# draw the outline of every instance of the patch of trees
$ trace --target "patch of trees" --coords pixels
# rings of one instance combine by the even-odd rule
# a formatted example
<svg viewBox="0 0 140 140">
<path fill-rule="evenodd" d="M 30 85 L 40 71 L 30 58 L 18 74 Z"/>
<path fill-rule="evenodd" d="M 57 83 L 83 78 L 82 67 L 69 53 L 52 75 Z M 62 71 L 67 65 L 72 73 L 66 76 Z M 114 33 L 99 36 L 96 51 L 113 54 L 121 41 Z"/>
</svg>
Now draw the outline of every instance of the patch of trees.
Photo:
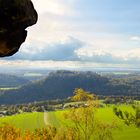
<svg viewBox="0 0 140 140">
<path fill-rule="evenodd" d="M 108 104 L 134 104 L 135 103 L 134 99 L 136 99 L 132 96 L 106 96 L 108 97 L 104 97 L 103 103 Z"/>
<path fill-rule="evenodd" d="M 0 139 L 3 140 L 54 140 L 54 138 L 56 134 L 56 128 L 54 127 L 48 126 L 47 128 L 37 129 L 33 132 L 32 132 L 28 130 L 27 129 L 24 133 L 20 130 L 22 129 L 16 128 L 16 127 L 9 124 L 2 124 L 4 125 L 0 126 Z"/>
<path fill-rule="evenodd" d="M 10 116 L 15 114 L 19 114 L 25 112 L 44 112 L 44 109 L 48 111 L 51 111 L 60 109 L 64 109 L 63 107 L 65 103 L 73 102 L 70 100 L 72 99 L 68 99 L 60 100 L 62 99 L 58 99 L 54 100 L 49 100 L 37 102 L 27 103 L 29 104 L 24 104 L 8 105 L 0 105 L 0 117 L 6 116 Z"/>
</svg>

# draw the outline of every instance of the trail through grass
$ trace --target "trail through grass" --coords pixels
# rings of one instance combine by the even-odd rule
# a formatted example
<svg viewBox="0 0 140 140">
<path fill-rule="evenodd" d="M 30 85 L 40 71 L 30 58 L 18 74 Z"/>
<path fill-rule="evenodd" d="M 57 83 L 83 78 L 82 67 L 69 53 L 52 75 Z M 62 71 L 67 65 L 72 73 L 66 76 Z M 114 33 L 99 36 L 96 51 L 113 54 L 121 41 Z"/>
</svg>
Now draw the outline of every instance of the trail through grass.
<svg viewBox="0 0 140 140">
<path fill-rule="evenodd" d="M 4 122 L 11 123 L 17 127 L 22 129 L 23 130 L 27 129 L 32 130 L 36 129 L 37 128 L 41 128 L 46 127 L 46 123 L 48 126 L 49 124 L 54 126 L 58 128 L 62 126 L 62 125 L 66 125 L 70 123 L 70 122 L 65 120 L 63 116 L 64 113 L 68 111 L 69 110 L 64 110 L 60 111 L 56 111 L 41 113 L 33 112 L 35 113 L 25 113 L 18 115 L 11 116 L 2 118 L 0 118 L 0 124 L 2 124 Z M 113 106 L 109 106 L 107 107 L 101 108 L 98 110 L 96 115 L 98 119 L 104 122 L 111 123 L 109 122 L 114 122 L 119 125 L 118 129 L 114 130 L 113 132 L 114 140 L 140 140 L 140 129 L 136 128 L 133 126 L 127 126 L 119 119 L 114 115 L 113 110 Z M 125 105 L 123 105 L 119 107 L 121 108 L 121 109 L 129 111 L 133 111 L 131 106 Z M 46 115 L 46 118 L 43 118 L 45 117 Z M 45 120 L 46 119 L 46 122 Z"/>
</svg>

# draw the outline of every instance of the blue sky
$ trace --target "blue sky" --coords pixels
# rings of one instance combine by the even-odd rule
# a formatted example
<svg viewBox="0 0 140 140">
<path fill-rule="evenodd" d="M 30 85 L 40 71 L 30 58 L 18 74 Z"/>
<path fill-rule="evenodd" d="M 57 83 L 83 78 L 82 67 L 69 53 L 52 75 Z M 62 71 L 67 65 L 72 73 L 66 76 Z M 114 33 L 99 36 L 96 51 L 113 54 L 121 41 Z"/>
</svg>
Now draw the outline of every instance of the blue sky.
<svg viewBox="0 0 140 140">
<path fill-rule="evenodd" d="M 6 66 L 10 64 L 12 66 L 21 66 L 36 67 L 36 65 L 43 68 L 44 67 L 48 68 L 52 67 L 57 68 L 70 67 L 74 68 L 79 67 L 123 67 L 140 68 L 140 7 L 140 0 L 32 0 L 36 9 L 37 9 L 39 16 L 39 21 L 35 26 L 28 28 L 28 36 L 25 43 L 22 46 L 19 52 L 15 55 L 11 57 L 5 59 L 1 59 L 0 64 L 2 66 Z"/>
</svg>

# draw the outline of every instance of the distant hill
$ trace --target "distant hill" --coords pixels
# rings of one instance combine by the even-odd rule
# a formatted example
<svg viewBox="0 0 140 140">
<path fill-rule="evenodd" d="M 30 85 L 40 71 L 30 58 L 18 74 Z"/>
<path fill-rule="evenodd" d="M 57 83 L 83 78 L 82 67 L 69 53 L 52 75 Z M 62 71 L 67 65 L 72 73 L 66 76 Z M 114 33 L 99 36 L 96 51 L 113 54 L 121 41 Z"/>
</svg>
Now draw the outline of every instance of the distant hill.
<svg viewBox="0 0 140 140">
<path fill-rule="evenodd" d="M 28 81 L 30 80 L 24 79 L 26 78 L 19 77 L 12 75 L 4 74 L 0 74 L 0 88 L 4 88 L 17 87 L 23 85 L 30 82 Z"/>
<path fill-rule="evenodd" d="M 3 95 L 0 95 L 0 104 L 7 104 L 24 103 L 45 100 L 61 98 L 66 98 L 73 95 L 73 92 L 75 88 L 83 88 L 83 89 L 94 93 L 98 95 L 133 95 L 140 94 L 140 80 L 136 79 L 131 80 L 131 78 L 121 78 L 113 78 L 105 76 L 102 76 L 98 74 L 91 72 L 85 72 L 65 71 L 58 71 L 54 72 L 51 72 L 48 76 L 43 79 L 39 81 L 33 82 L 29 84 L 22 86 L 21 88 L 8 91 L 5 91 Z"/>
</svg>

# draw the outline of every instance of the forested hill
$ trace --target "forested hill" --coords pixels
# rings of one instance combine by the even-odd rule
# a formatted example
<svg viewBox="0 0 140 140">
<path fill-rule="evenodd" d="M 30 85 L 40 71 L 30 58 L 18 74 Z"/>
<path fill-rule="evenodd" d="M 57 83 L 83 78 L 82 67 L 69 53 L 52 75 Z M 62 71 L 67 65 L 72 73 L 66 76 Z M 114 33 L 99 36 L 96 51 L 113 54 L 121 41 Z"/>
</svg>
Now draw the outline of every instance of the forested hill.
<svg viewBox="0 0 140 140">
<path fill-rule="evenodd" d="M 128 78 L 122 78 L 124 79 L 119 78 L 113 79 L 109 77 L 103 76 L 100 75 L 92 72 L 81 72 L 61 71 L 55 71 L 57 72 L 52 72 L 45 78 L 39 81 L 33 82 L 18 89 L 7 91 L 2 95 L 0 97 L 0 104 L 4 104 L 23 103 L 36 101 L 54 99 L 61 98 L 66 98 L 73 95 L 73 92 L 75 88 L 82 88 L 85 90 L 90 91 L 96 94 L 101 95 L 133 95 L 140 94 L 140 80 L 136 79 Z"/>
<path fill-rule="evenodd" d="M 0 88 L 4 88 L 17 87 L 23 85 L 30 82 L 28 81 L 30 80 L 24 79 L 26 78 L 19 77 L 12 75 L 4 74 L 0 74 Z"/>
</svg>

